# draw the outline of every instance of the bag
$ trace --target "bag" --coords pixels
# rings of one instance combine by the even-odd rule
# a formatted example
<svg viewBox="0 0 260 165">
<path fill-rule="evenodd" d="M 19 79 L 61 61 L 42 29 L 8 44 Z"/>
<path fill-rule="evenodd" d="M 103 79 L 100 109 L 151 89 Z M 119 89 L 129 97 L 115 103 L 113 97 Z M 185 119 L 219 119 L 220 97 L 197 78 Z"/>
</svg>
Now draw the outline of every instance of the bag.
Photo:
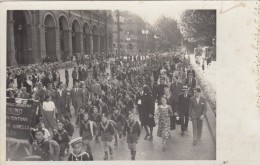
<svg viewBox="0 0 260 165">
<path fill-rule="evenodd" d="M 179 116 L 177 116 L 176 119 L 176 125 L 181 125 L 181 120 Z"/>
</svg>

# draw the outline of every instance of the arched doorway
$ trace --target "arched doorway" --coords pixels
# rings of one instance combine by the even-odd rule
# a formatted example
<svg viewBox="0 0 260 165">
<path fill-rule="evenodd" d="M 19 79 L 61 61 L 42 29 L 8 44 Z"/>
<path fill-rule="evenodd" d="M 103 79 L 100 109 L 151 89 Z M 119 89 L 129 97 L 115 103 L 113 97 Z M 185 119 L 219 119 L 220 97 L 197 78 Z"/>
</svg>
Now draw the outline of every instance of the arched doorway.
<svg viewBox="0 0 260 165">
<path fill-rule="evenodd" d="M 98 51 L 98 45 L 99 47 L 98 42 L 98 33 L 96 25 L 95 27 L 94 25 L 92 29 L 93 41 L 93 53 L 97 53 Z"/>
<path fill-rule="evenodd" d="M 74 20 L 72 26 L 72 48 L 73 56 L 74 54 L 77 58 L 79 56 L 81 51 L 80 50 L 80 44 L 81 46 L 80 37 L 80 29 L 79 22 L 76 20 Z"/>
<path fill-rule="evenodd" d="M 90 54 L 90 29 L 88 24 L 86 22 L 83 27 L 83 51 L 85 55 L 88 54 Z"/>
<path fill-rule="evenodd" d="M 56 38 L 55 25 L 53 17 L 51 15 L 47 15 L 45 18 L 44 24 L 45 26 L 45 37 L 46 51 L 46 55 L 49 59 L 50 62 L 53 62 L 57 60 L 56 51 Z"/>
<path fill-rule="evenodd" d="M 14 26 L 14 40 L 15 54 L 15 58 L 18 65 L 24 65 L 29 63 L 28 55 L 28 34 L 27 30 L 29 23 L 30 22 L 26 22 L 26 19 L 24 11 L 15 11 L 13 12 Z"/>
<path fill-rule="evenodd" d="M 61 60 L 64 61 L 68 61 L 70 59 L 69 54 L 69 28 L 67 20 L 64 16 L 61 16 L 59 19 L 59 27 L 60 43 L 60 48 Z"/>
</svg>

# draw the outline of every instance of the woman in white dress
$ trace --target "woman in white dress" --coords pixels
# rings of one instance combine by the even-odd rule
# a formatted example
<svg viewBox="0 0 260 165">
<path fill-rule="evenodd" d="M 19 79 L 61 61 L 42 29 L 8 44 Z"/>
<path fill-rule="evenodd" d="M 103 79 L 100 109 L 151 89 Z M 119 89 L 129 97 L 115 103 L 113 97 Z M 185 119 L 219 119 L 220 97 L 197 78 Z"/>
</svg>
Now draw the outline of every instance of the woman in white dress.
<svg viewBox="0 0 260 165">
<path fill-rule="evenodd" d="M 46 101 L 43 102 L 43 112 L 44 110 L 43 114 L 44 112 L 43 116 L 46 124 L 46 128 L 49 130 L 50 128 L 54 128 L 54 126 L 56 122 L 56 110 L 55 105 L 53 101 L 50 100 L 52 100 L 50 95 L 47 95 L 46 97 Z"/>
</svg>

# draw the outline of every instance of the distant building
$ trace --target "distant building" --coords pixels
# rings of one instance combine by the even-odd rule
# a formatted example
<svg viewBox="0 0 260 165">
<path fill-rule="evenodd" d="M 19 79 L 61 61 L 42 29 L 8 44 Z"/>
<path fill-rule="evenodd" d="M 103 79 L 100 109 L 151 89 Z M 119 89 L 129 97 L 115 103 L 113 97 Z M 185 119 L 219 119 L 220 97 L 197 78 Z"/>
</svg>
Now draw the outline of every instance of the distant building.
<svg viewBox="0 0 260 165">
<path fill-rule="evenodd" d="M 152 27 L 152 26 L 147 23 L 145 23 L 143 19 L 139 16 L 128 11 L 119 11 L 120 14 L 124 19 L 123 23 L 120 25 L 122 30 L 120 33 L 120 45 L 121 55 L 132 55 L 143 54 L 146 52 L 154 52 L 156 48 L 154 36 L 154 31 Z M 118 31 L 116 17 L 117 11 L 113 12 L 114 21 L 113 32 L 113 42 L 114 52 L 117 52 L 118 48 L 118 40 L 117 42 Z M 148 30 L 148 34 L 142 34 L 143 29 L 144 30 Z"/>
<path fill-rule="evenodd" d="M 51 11 L 49 10 L 16 10 L 7 12 L 7 66 L 26 65 L 35 63 L 39 63 L 44 57 L 49 56 L 51 60 L 67 61 L 73 57 L 71 56 L 81 56 L 87 54 L 91 55 L 96 54 L 100 54 L 105 55 L 109 52 L 113 52 L 113 36 L 112 32 L 113 28 L 112 12 L 103 10 L 104 11 L 94 10 L 89 11 L 87 10 L 74 10 L 76 11 L 64 10 Z"/>
</svg>

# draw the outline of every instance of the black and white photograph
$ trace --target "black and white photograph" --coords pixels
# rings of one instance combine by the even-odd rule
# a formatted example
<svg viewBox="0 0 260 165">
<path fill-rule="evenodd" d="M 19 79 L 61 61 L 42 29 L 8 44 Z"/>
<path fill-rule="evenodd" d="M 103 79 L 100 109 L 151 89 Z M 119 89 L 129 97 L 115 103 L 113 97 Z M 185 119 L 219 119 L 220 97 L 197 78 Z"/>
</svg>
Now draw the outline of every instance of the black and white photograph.
<svg viewBox="0 0 260 165">
<path fill-rule="evenodd" d="M 68 1 L 55 4 L 51 2 L 33 3 L 13 2 L 3 6 L 5 24 L 1 25 L 1 34 L 6 35 L 1 39 L 2 57 L 1 69 L 2 87 L 1 104 L 3 112 L 1 116 L 1 129 L 3 136 L 0 141 L 1 152 L 5 153 L 2 162 L 43 161 L 124 161 L 177 161 L 194 162 L 198 161 L 215 162 L 220 165 L 228 164 L 230 161 L 245 160 L 244 156 L 249 150 L 256 153 L 260 144 L 260 134 L 255 133 L 260 126 L 255 120 L 256 114 L 251 112 L 256 107 L 257 91 L 249 90 L 256 85 L 256 69 L 253 65 L 256 56 L 246 48 L 253 47 L 255 43 L 243 34 L 253 34 L 254 21 L 248 11 L 256 5 L 250 2 L 232 3 L 156 1 L 152 2 L 83 2 L 73 3 Z M 255 160 L 255 154 L 248 154 L 248 160 Z M 246 140 L 243 136 L 251 138 Z M 250 121 L 254 126 L 250 127 Z M 241 20 L 232 19 L 236 17 Z"/>
<path fill-rule="evenodd" d="M 215 80 L 216 66 L 216 10 L 193 10 L 185 9 L 176 13 L 151 13 L 147 11 L 144 16 L 137 12 L 128 10 L 7 10 L 7 41 L 6 114 L 7 160 L 80 161 L 113 160 L 212 160 L 216 159 L 215 134 L 216 126 L 215 122 L 216 102 Z M 157 19 L 144 19 L 151 14 Z"/>
</svg>

